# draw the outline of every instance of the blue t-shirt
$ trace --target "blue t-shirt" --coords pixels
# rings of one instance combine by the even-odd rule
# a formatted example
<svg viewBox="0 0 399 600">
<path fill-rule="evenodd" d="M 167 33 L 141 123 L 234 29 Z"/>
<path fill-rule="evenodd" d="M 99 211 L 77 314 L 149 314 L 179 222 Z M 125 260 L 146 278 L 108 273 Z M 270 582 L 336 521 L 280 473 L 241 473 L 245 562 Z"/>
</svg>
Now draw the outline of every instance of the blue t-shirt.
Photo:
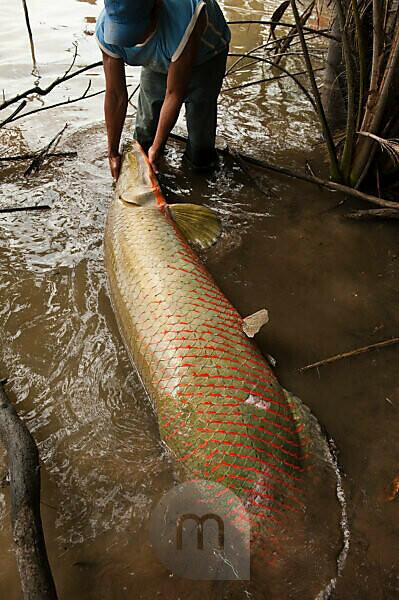
<svg viewBox="0 0 399 600">
<path fill-rule="evenodd" d="M 200 13 L 206 9 L 207 26 L 201 38 L 201 42 L 196 62 L 197 65 L 204 63 L 227 48 L 231 38 L 230 31 L 222 12 L 216 0 L 163 0 L 160 7 L 156 29 L 154 33 L 145 43 L 130 47 L 124 47 L 107 44 L 104 39 L 104 19 L 105 13 L 104 9 L 97 20 L 96 31 L 96 38 L 101 49 L 110 56 L 123 59 L 125 63 L 131 65 L 148 67 L 157 72 L 167 73 L 170 63 L 176 61 L 181 55 L 194 28 Z"/>
</svg>

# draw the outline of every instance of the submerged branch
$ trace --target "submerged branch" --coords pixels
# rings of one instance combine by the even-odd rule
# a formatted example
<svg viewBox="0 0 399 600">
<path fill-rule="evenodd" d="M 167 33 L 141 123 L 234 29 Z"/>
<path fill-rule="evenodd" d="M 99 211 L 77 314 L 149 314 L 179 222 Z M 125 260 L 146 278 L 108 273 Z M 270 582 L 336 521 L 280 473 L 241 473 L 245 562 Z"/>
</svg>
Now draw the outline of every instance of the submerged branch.
<svg viewBox="0 0 399 600">
<path fill-rule="evenodd" d="M 33 152 L 35 153 L 30 153 L 26 154 L 11 156 L 0 157 L 0 163 L 3 162 L 7 163 L 8 162 L 15 162 L 22 161 L 31 160 L 37 157 L 38 152 Z M 72 151 L 68 152 L 64 152 L 48 153 L 46 158 L 56 158 L 54 159 L 63 158 L 76 158 L 78 154 L 76 151 Z"/>
<path fill-rule="evenodd" d="M 364 193 L 340 183 L 322 179 L 318 177 L 299 173 L 286 168 L 275 165 L 241 154 L 240 155 L 241 157 L 254 165 L 269 170 L 294 178 L 323 187 L 333 192 L 340 192 L 349 196 L 374 204 L 383 208 L 388 208 L 398 210 L 399 208 L 399 203 L 386 200 Z"/>
<path fill-rule="evenodd" d="M 55 148 L 58 144 L 68 125 L 66 123 L 62 130 L 58 132 L 42 150 L 38 152 L 24 173 L 25 177 L 29 177 L 30 175 L 39 171 L 41 167 L 51 148 Z"/>
<path fill-rule="evenodd" d="M 17 563 L 20 576 L 23 597 L 27 600 L 57 600 L 57 594 L 48 559 L 46 550 L 40 511 L 40 471 L 39 456 L 36 444 L 27 427 L 19 417 L 7 396 L 1 381 L 0 386 L 0 438 L 7 452 L 8 456 L 10 475 L 11 510 L 12 529 Z"/>
<path fill-rule="evenodd" d="M 355 220 L 363 221 L 363 220 L 386 219 L 390 219 L 399 220 L 399 203 L 398 205 L 398 209 L 390 209 L 386 208 L 378 209 L 362 210 L 354 211 L 346 215 L 346 217 Z"/>
<path fill-rule="evenodd" d="M 46 205 L 35 205 L 31 206 L 12 207 L 6 208 L 0 208 L 0 214 L 4 214 L 20 212 L 36 211 L 43 210 L 50 210 L 52 206 Z"/>
<path fill-rule="evenodd" d="M 359 191 L 342 184 L 322 179 L 313 175 L 302 174 L 286 168 L 271 164 L 267 162 L 247 155 L 238 151 L 238 156 L 243 160 L 257 167 L 268 170 L 293 178 L 298 179 L 316 185 L 320 186 L 332 192 L 339 192 L 358 199 L 364 201 L 374 204 L 383 208 L 387 208 L 395 210 L 399 210 L 399 203 L 382 199 Z M 187 143 L 187 138 L 177 134 L 171 133 L 169 137 L 177 141 Z M 234 158 L 228 148 L 218 149 L 220 154 Z"/>
<path fill-rule="evenodd" d="M 368 352 L 372 350 L 379 349 L 399 344 L 399 337 L 394 338 L 370 345 L 337 355 L 331 357 L 305 366 L 299 369 L 300 373 L 329 364 L 336 362 L 343 359 L 352 357 L 360 355 Z"/>
</svg>

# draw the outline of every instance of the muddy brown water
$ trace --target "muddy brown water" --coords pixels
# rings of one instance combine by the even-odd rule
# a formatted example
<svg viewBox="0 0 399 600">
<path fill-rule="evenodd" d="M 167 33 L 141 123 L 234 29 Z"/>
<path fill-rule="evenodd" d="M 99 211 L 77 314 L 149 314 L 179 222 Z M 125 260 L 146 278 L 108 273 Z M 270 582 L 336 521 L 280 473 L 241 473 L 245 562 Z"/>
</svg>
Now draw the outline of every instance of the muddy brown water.
<svg viewBox="0 0 399 600">
<path fill-rule="evenodd" d="M 160 445 L 156 419 L 121 342 L 108 297 L 102 254 L 103 225 L 111 193 L 100 97 L 21 120 L 0 133 L 1 153 L 19 154 L 41 146 L 68 122 L 69 126 L 60 148 L 79 151 L 75 160 L 52 163 L 35 176 L 24 180 L 22 165 L 1 166 L 1 207 L 48 202 L 53 208 L 50 212 L 0 215 L 0 305 L 1 375 L 9 378 L 9 393 L 38 442 L 43 464 L 43 516 L 50 557 L 61 598 L 82 600 L 92 598 L 212 597 L 207 587 L 171 576 L 147 551 L 146 527 L 154 502 L 173 485 L 173 465 Z M 244 316 L 267 306 L 271 321 L 257 337 L 262 350 L 276 359 L 277 377 L 309 406 L 336 443 L 346 497 L 351 547 L 333 597 L 341 599 L 390 599 L 399 596 L 399 501 L 386 501 L 390 483 L 398 472 L 398 348 L 390 348 L 299 375 L 296 369 L 317 359 L 398 335 L 398 287 L 399 253 L 397 227 L 389 223 L 355 223 L 343 218 L 349 202 L 311 186 L 259 171 L 253 172 L 264 191 L 263 195 L 232 161 L 224 160 L 216 174 L 208 178 L 193 176 L 181 167 L 181 146 L 171 144 L 161 179 L 168 199 L 198 199 L 215 208 L 223 219 L 224 237 L 202 257 L 219 285 Z M 306 160 L 323 173 L 323 157 L 317 124 L 306 101 L 290 83 L 280 81 L 224 94 L 221 101 L 219 134 L 232 148 L 302 169 Z M 99 59 L 92 33 L 100 7 L 95 1 L 54 3 L 36 0 L 29 3 L 38 66 L 34 76 L 20 3 L 2 6 L 2 34 L 0 38 L 0 83 L 8 96 L 28 87 L 39 77 L 43 86 L 66 69 L 72 55 L 71 42 L 79 43 L 78 65 Z M 8 487 L 0 488 L 0 598 L 15 600 L 21 598 L 10 534 Z M 102 89 L 103 77 L 99 68 L 57 89 L 42 102 L 53 103 L 81 94 L 91 78 L 93 92 Z M 270 15 L 279 2 L 228 1 L 223 4 L 230 19 Z M 239 52 L 262 43 L 268 33 L 255 26 L 233 28 L 233 47 Z M 261 73 L 250 66 L 230 78 L 231 85 L 261 78 Z M 245 585 L 235 597 L 261 597 Z M 137 85 L 138 69 L 129 69 L 129 85 Z M 283 584 L 275 598 L 285 597 Z M 220 587 L 215 597 L 228 594 Z"/>
</svg>

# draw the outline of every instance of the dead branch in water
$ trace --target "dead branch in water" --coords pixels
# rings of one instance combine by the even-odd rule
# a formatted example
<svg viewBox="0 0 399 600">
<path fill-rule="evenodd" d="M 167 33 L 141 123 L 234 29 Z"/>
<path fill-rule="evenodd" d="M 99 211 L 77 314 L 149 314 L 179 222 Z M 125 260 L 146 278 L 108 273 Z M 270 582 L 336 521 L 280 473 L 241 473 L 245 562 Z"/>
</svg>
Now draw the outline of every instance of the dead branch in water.
<svg viewBox="0 0 399 600">
<path fill-rule="evenodd" d="M 62 130 L 55 135 L 51 140 L 35 157 L 32 162 L 24 172 L 25 177 L 29 177 L 30 175 L 34 173 L 36 174 L 40 169 L 51 148 L 53 147 L 55 148 L 58 144 L 68 125 L 66 123 Z"/>
<path fill-rule="evenodd" d="M 77 102 L 95 97 L 104 94 L 106 90 L 102 90 L 89 94 L 88 92 L 91 88 L 91 80 L 89 80 L 88 86 L 81 96 L 63 101 L 31 110 L 20 115 L 19 114 L 14 118 L 7 117 L 6 122 L 0 123 L 0 128 L 5 124 L 9 122 L 14 122 L 18 120 L 37 113 L 53 109 L 58 107 L 72 104 Z M 135 90 L 132 94 L 129 99 L 132 97 L 139 87 L 138 85 Z M 131 87 L 129 83 L 126 88 Z"/>
<path fill-rule="evenodd" d="M 362 210 L 354 211 L 346 215 L 346 217 L 355 220 L 360 220 L 387 219 L 399 219 L 399 202 L 398 204 L 398 209 L 380 209 Z"/>
<path fill-rule="evenodd" d="M 45 210 L 49 210 L 52 208 L 48 205 L 34 205 L 32 206 L 11 207 L 9 208 L 0 208 L 0 213 L 3 214 L 32 211 Z"/>
<path fill-rule="evenodd" d="M 237 85 L 223 89 L 221 93 L 225 93 L 242 89 L 256 85 L 260 85 L 266 83 L 277 81 L 282 79 L 286 79 L 290 76 L 286 74 L 272 77 L 264 78 L 246 83 Z M 307 72 L 305 71 L 300 71 L 292 74 L 295 76 L 307 75 Z"/>
<path fill-rule="evenodd" d="M 0 438 L 7 452 L 10 472 L 11 514 L 13 536 L 15 547 L 15 551 L 23 595 L 26 600 L 57 600 L 57 594 L 47 555 L 40 512 L 40 471 L 39 456 L 36 444 L 27 427 L 19 417 L 7 396 L 1 381 L 0 386 Z"/>
<path fill-rule="evenodd" d="M 308 100 L 316 111 L 316 104 L 315 100 L 304 85 L 302 83 L 296 76 L 294 73 L 292 73 L 287 69 L 276 63 L 274 60 L 256 56 L 255 58 L 261 62 L 268 64 L 283 73 L 288 77 L 293 80 Z M 254 84 L 251 82 L 248 84 L 242 84 L 241 88 L 247 86 Z M 254 55 L 248 54 L 249 58 Z"/>
<path fill-rule="evenodd" d="M 32 61 L 32 73 L 36 74 L 37 70 L 37 62 L 36 60 L 34 44 L 32 30 L 31 28 L 29 14 L 26 0 L 22 0 L 25 18 L 28 34 L 30 46 Z"/>
<path fill-rule="evenodd" d="M 318 185 L 333 192 L 340 192 L 349 196 L 374 204 L 383 208 L 387 208 L 395 210 L 399 210 L 399 203 L 382 199 L 359 191 L 346 185 L 327 180 L 322 179 L 318 177 L 296 172 L 286 168 L 271 164 L 249 156 L 240 153 L 241 158 L 258 167 L 273 171 L 283 175 L 310 183 Z"/>
<path fill-rule="evenodd" d="M 57 86 L 91 69 L 98 67 L 102 65 L 102 61 L 98 61 L 72 72 L 71 71 L 76 61 L 77 53 L 77 47 L 75 44 L 75 52 L 71 64 L 62 76 L 57 78 L 45 88 L 41 88 L 40 86 L 36 85 L 13 97 L 7 100 L 4 100 L 0 105 L 0 111 L 5 109 L 14 104 L 30 96 L 35 95 L 43 96 L 49 93 Z"/>
<path fill-rule="evenodd" d="M 12 156 L 0 157 L 0 162 L 13 162 L 24 161 L 33 159 L 37 156 L 37 152 L 33 153 Z M 79 155 L 74 151 L 69 152 L 64 152 L 48 153 L 46 158 L 52 158 L 56 159 L 61 158 L 75 158 Z"/>
<path fill-rule="evenodd" d="M 15 120 L 16 120 L 17 115 L 24 109 L 28 101 L 24 100 L 19 104 L 19 105 L 6 119 L 1 122 L 0 123 L 0 128 L 1 128 L 5 125 Z"/>
<path fill-rule="evenodd" d="M 343 359 L 352 357 L 360 355 L 376 349 L 379 349 L 399 344 L 399 337 L 394 338 L 370 345 L 347 352 L 333 356 L 329 358 L 313 363 L 299 369 L 298 371 L 302 373 L 311 369 L 318 368 L 318 367 L 333 363 Z"/>
<path fill-rule="evenodd" d="M 227 148 L 229 152 L 236 162 L 236 163 L 254 186 L 262 195 L 270 199 L 270 197 L 276 195 L 270 190 L 266 191 L 257 180 L 250 172 L 247 166 L 238 153 L 231 149 Z"/>
<path fill-rule="evenodd" d="M 20 119 L 40 112 L 45 111 L 62 106 L 69 105 L 75 103 L 79 101 L 88 99 L 105 93 L 105 90 L 101 90 L 97 92 L 90 94 L 88 92 L 91 86 L 91 79 L 84 93 L 80 96 L 72 99 L 68 98 L 67 100 L 63 101 L 50 105 L 41 107 L 27 112 L 17 116 L 10 120 L 13 122 Z M 3 124 L 0 124 L 0 128 L 1 128 Z"/>
<path fill-rule="evenodd" d="M 399 210 L 399 203 L 382 199 L 359 191 L 351 187 L 314 176 L 301 173 L 263 161 L 240 152 L 235 153 L 243 160 L 257 167 L 268 170 L 293 178 L 298 179 L 316 185 L 323 187 L 332 192 L 339 192 L 358 199 L 364 201 L 374 204 L 378 206 L 396 211 Z M 235 157 L 228 148 L 217 149 L 220 154 L 230 157 L 234 159 Z M 177 141 L 187 143 L 186 137 L 171 133 L 169 137 Z"/>
<path fill-rule="evenodd" d="M 265 78 L 234 86 L 222 89 L 222 93 L 226 93 L 228 92 L 246 88 L 256 85 L 260 85 L 264 83 L 268 83 L 279 80 L 289 78 L 293 79 L 298 85 L 297 76 L 307 75 L 307 71 L 301 71 L 293 73 L 286 71 L 284 75 L 277 76 Z M 257 58 L 258 61 L 265 62 L 269 62 L 262 58 L 261 59 Z M 323 70 L 322 68 L 318 69 L 315 69 L 315 72 Z M 238 56 L 238 54 L 230 54 L 230 56 Z M 277 63 L 275 68 L 281 69 Z M 311 101 L 313 106 L 313 99 L 309 101 Z M 309 99 L 308 95 L 305 96 Z"/>
<path fill-rule="evenodd" d="M 276 25 L 288 28 L 297 29 L 295 24 L 280 21 L 264 20 L 235 20 L 233 21 L 228 21 L 228 25 L 242 25 L 246 24 L 269 25 Z M 319 36 L 339 41 L 337 37 L 332 34 L 330 30 L 322 29 L 318 30 L 310 27 L 302 27 L 304 32 L 312 33 Z"/>
</svg>

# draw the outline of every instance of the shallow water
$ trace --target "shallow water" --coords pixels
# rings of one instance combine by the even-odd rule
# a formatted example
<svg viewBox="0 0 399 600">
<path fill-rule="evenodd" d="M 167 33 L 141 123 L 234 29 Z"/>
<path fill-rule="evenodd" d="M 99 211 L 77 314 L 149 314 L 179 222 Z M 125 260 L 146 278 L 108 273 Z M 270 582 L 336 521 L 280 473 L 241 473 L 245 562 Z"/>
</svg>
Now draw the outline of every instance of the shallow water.
<svg viewBox="0 0 399 600">
<path fill-rule="evenodd" d="M 173 465 L 160 444 L 156 419 L 122 344 L 108 298 L 102 255 L 103 225 L 112 187 L 107 170 L 101 96 L 20 120 L 0 135 L 1 153 L 17 154 L 45 145 L 66 122 L 70 123 L 59 149 L 78 151 L 78 159 L 54 162 L 26 181 L 22 165 L 1 167 L 2 207 L 46 202 L 52 211 L 0 215 L 1 302 L 0 307 L 1 375 L 9 378 L 8 391 L 38 442 L 43 464 L 43 517 L 51 562 L 62 598 L 199 597 L 208 595 L 207 587 L 171 578 L 148 551 L 145 530 L 154 501 L 173 485 Z M 340 197 L 298 182 L 265 173 L 253 172 L 264 193 L 237 166 L 225 159 L 215 176 L 205 179 L 180 170 L 181 146 L 171 144 L 162 180 L 168 198 L 199 199 L 215 207 L 223 219 L 224 234 L 220 242 L 202 257 L 218 283 L 244 316 L 267 306 L 271 321 L 257 337 L 262 350 L 277 360 L 276 372 L 281 382 L 303 399 L 336 442 L 347 502 L 352 545 L 334 597 L 388 599 L 399 595 L 399 503 L 386 501 L 387 488 L 397 473 L 399 387 L 397 378 L 398 348 L 371 353 L 300 375 L 296 370 L 305 364 L 336 353 L 398 335 L 398 284 L 399 254 L 397 229 L 389 223 L 358 224 L 345 219 Z M 294 86 L 279 81 L 223 94 L 219 134 L 231 147 L 301 169 L 309 160 L 315 170 L 324 168 L 319 133 L 310 108 Z M 67 68 L 73 54 L 72 41 L 79 42 L 78 66 L 100 59 L 92 34 L 100 7 L 94 2 L 65 1 L 62 5 L 36 0 L 29 3 L 40 82 L 43 87 Z M 33 74 L 21 5 L 3 7 L 2 25 L 7 34 L 0 37 L 0 83 L 8 97 L 31 85 L 39 75 Z M 0 597 L 20 598 L 9 527 L 8 488 L 0 489 Z M 82 94 L 91 78 L 93 93 L 104 86 L 100 68 L 56 88 L 43 102 L 54 103 Z M 279 2 L 229 1 L 223 4 L 230 19 L 270 15 Z M 233 47 L 237 53 L 260 44 L 268 35 L 256 26 L 233 26 Z M 263 76 L 250 66 L 229 80 L 229 86 Z M 138 69 L 127 71 L 132 91 L 138 81 Z"/>
</svg>

